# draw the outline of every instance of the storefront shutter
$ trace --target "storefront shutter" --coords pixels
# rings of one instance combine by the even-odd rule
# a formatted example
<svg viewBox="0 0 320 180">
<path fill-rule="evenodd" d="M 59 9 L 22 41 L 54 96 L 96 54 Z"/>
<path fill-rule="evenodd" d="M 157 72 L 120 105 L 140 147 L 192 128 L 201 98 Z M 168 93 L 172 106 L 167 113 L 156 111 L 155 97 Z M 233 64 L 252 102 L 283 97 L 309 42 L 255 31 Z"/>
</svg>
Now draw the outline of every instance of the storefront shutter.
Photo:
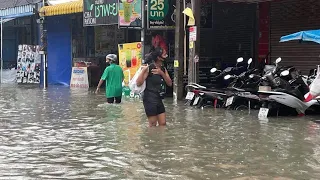
<svg viewBox="0 0 320 180">
<path fill-rule="evenodd" d="M 300 31 L 315 29 L 320 29 L 320 21 L 319 17 L 320 7 L 320 0 L 283 0 L 281 1 L 275 1 L 271 3 L 270 22 L 270 33 L 271 55 L 271 62 L 274 62 L 276 58 L 281 57 L 282 59 L 281 65 L 285 65 L 289 66 L 292 65 L 300 69 L 303 73 L 307 73 L 311 69 L 316 67 L 316 65 L 320 64 L 320 45 L 312 42 L 305 42 L 299 43 L 299 41 L 295 41 L 280 43 L 280 37 L 286 35 Z"/>
</svg>

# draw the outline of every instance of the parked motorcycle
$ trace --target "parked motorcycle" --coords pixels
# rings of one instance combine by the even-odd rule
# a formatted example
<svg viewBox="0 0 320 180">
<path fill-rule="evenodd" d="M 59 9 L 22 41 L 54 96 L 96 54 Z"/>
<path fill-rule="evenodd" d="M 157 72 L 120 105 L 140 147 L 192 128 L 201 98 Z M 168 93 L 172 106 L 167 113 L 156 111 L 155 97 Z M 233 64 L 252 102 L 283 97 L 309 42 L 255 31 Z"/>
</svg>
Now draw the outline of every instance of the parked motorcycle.
<svg viewBox="0 0 320 180">
<path fill-rule="evenodd" d="M 238 64 L 243 62 L 243 58 L 242 57 L 238 58 L 235 67 L 228 67 L 221 71 L 216 68 L 213 68 L 209 71 L 216 76 L 213 77 L 216 83 L 214 83 L 209 87 L 205 87 L 198 84 L 194 83 L 189 84 L 186 86 L 188 94 L 187 93 L 186 100 L 187 100 L 186 104 L 193 106 L 197 106 L 202 108 L 206 106 L 213 106 L 214 108 L 218 108 L 222 107 L 224 103 L 227 96 L 225 93 L 225 89 L 222 85 L 221 79 L 223 79 L 224 75 L 228 73 L 235 73 L 235 74 L 239 73 L 239 70 L 243 69 L 243 67 L 239 67 Z"/>
<path fill-rule="evenodd" d="M 273 90 L 261 90 L 257 92 L 263 97 L 262 99 L 262 108 L 260 108 L 259 115 L 261 117 L 267 117 L 269 114 L 269 112 L 276 109 L 277 116 L 280 112 L 279 109 L 281 109 L 281 113 L 287 113 L 286 115 L 298 114 L 299 115 L 305 115 L 307 109 L 315 105 L 320 105 L 317 100 L 312 100 L 306 103 L 304 96 L 308 91 L 308 85 L 306 76 L 302 76 L 294 67 L 279 68 L 278 65 L 273 70 L 265 75 L 262 79 L 264 83 L 269 82 L 269 86 L 271 86 Z M 281 62 L 281 58 L 277 58 L 276 64 L 279 64 Z"/>
<path fill-rule="evenodd" d="M 233 80 L 228 87 L 227 93 L 228 97 L 226 101 L 225 106 L 227 109 L 240 110 L 245 110 L 253 108 L 254 109 L 258 109 L 260 106 L 259 98 L 257 94 L 258 88 L 257 90 L 258 85 L 260 82 L 260 78 L 256 79 L 253 75 L 254 74 L 258 76 L 260 74 L 259 69 L 255 69 L 255 68 L 250 69 L 250 66 L 252 62 L 252 58 L 251 57 L 248 61 L 248 66 L 246 71 L 237 76 L 238 75 L 229 75 L 229 74 L 224 77 L 225 80 Z"/>
</svg>

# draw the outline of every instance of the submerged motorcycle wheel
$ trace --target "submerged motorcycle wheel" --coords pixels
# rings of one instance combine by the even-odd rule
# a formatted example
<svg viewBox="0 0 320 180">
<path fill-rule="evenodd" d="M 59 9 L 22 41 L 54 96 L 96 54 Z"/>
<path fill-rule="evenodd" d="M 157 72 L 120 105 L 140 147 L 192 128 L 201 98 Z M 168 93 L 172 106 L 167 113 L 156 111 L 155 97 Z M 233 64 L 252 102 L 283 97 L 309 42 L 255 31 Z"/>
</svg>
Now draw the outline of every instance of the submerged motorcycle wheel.
<svg viewBox="0 0 320 180">
<path fill-rule="evenodd" d="M 240 106 L 236 106 L 234 109 L 234 110 L 241 111 L 247 110 L 250 108 L 248 106 L 244 105 L 238 105 Z"/>
</svg>

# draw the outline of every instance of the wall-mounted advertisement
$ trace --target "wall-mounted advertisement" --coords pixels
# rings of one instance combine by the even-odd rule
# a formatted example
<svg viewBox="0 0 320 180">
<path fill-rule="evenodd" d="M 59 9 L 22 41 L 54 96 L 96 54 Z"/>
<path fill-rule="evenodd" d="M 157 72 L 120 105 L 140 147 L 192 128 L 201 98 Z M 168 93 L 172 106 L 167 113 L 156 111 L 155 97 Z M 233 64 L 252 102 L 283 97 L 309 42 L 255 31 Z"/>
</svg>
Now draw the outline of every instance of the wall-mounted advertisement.
<svg viewBox="0 0 320 180">
<path fill-rule="evenodd" d="M 148 0 L 148 12 L 147 25 L 148 29 L 171 29 L 175 28 L 175 12 L 176 8 L 175 4 L 176 0 Z"/>
<path fill-rule="evenodd" d="M 118 18 L 119 27 L 142 27 L 142 0 L 119 0 L 119 20 Z"/>
<path fill-rule="evenodd" d="M 113 24 L 117 24 L 118 22 L 118 0 L 83 0 L 83 25 L 86 26 L 107 25 Z"/>
<path fill-rule="evenodd" d="M 41 55 L 39 54 L 40 46 L 26 45 L 20 45 L 18 46 L 17 67 L 17 83 L 22 84 L 39 84 L 40 82 L 41 61 Z"/>
<path fill-rule="evenodd" d="M 119 65 L 123 68 L 124 72 L 125 79 L 124 80 L 125 86 L 127 86 L 129 85 L 129 81 L 132 79 L 136 72 L 140 67 L 142 62 L 142 54 L 141 56 L 142 50 L 142 46 L 141 42 L 136 42 L 132 43 L 120 44 L 118 45 L 119 51 Z"/>
</svg>

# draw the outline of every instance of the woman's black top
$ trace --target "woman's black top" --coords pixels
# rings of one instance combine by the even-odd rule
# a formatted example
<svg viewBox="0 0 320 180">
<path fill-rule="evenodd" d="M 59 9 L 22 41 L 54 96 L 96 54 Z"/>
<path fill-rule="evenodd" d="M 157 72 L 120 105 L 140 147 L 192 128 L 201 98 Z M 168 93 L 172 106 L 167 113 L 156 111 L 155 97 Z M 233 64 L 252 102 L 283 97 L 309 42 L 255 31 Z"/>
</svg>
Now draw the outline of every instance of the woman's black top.
<svg viewBox="0 0 320 180">
<path fill-rule="evenodd" d="M 144 99 L 150 99 L 150 100 L 154 98 L 159 99 L 163 99 L 166 92 L 166 87 L 164 78 L 160 75 L 156 74 L 152 74 L 152 69 L 156 69 L 156 67 L 154 63 L 153 63 L 149 65 L 149 73 L 147 78 L 146 79 L 146 87 L 144 91 Z M 164 73 L 165 71 L 165 69 L 162 65 L 161 69 Z"/>
</svg>

